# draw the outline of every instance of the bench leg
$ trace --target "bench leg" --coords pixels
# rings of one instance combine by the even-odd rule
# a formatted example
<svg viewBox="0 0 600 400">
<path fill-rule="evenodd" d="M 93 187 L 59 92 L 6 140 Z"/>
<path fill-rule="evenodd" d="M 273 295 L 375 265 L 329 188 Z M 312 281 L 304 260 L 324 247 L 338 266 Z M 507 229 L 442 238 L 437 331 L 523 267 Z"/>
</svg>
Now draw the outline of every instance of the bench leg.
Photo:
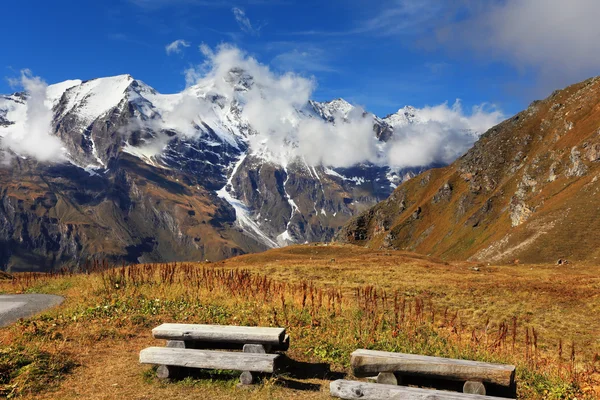
<svg viewBox="0 0 600 400">
<path fill-rule="evenodd" d="M 253 374 L 252 373 L 248 371 L 244 371 L 240 376 L 240 384 L 243 385 L 252 385 L 254 381 L 255 378 Z"/>
<path fill-rule="evenodd" d="M 161 365 L 157 369 L 156 374 L 157 378 L 162 379 L 174 379 L 179 378 L 183 374 L 183 370 L 181 367 Z M 186 348 L 186 342 L 177 340 L 167 340 L 166 347 L 171 348 Z"/>
<path fill-rule="evenodd" d="M 269 346 L 265 346 L 260 344 L 244 344 L 243 348 L 243 352 L 245 353 L 266 354 L 270 348 Z M 248 371 L 244 371 L 240 376 L 240 381 L 241 385 L 251 385 L 254 381 L 256 377 L 252 372 Z"/>
<path fill-rule="evenodd" d="M 466 381 L 464 385 L 463 386 L 463 393 L 473 394 L 486 395 L 486 390 L 485 386 L 482 382 L 476 381 Z"/>
<path fill-rule="evenodd" d="M 380 372 L 377 377 L 376 379 L 376 383 L 380 384 L 397 385 L 401 384 L 401 378 L 397 377 L 394 373 L 390 372 Z"/>
<path fill-rule="evenodd" d="M 166 345 L 166 347 L 171 348 L 186 348 L 186 343 L 185 341 L 175 340 L 167 340 Z"/>
<path fill-rule="evenodd" d="M 256 344 L 244 344 L 243 348 L 243 352 L 246 353 L 252 353 L 265 354 L 270 352 L 270 346 L 266 345 Z"/>
<path fill-rule="evenodd" d="M 180 367 L 163 365 L 159 365 L 157 369 L 156 374 L 157 378 L 162 379 L 175 379 L 181 376 L 181 372 L 182 372 Z"/>
</svg>

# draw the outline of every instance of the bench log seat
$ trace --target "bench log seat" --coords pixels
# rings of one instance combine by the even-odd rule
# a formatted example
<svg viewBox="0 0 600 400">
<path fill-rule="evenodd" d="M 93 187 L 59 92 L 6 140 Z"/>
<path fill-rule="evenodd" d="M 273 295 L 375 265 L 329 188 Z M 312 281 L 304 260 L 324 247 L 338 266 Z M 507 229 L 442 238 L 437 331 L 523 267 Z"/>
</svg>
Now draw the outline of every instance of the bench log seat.
<svg viewBox="0 0 600 400">
<path fill-rule="evenodd" d="M 277 359 L 281 356 L 277 354 L 267 354 L 236 352 L 213 351 L 207 350 L 185 349 L 162 347 L 150 347 L 141 351 L 139 361 L 143 364 L 165 365 L 170 366 L 209 369 L 234 370 L 255 372 L 274 373 L 278 371 Z"/>
<path fill-rule="evenodd" d="M 263 345 L 269 351 L 286 351 L 289 347 L 289 338 L 286 334 L 285 328 L 257 327 L 214 325 L 190 324 L 165 323 L 153 329 L 152 334 L 154 338 L 172 341 L 194 342 L 202 347 L 213 348 L 227 348 L 234 349 L 247 344 L 252 344 Z"/>
<path fill-rule="evenodd" d="M 363 400 L 462 400 L 510 400 L 498 397 L 494 397 L 482 395 L 442 391 L 430 389 L 424 389 L 392 385 L 343 380 L 337 380 L 330 383 L 330 394 L 335 397 L 343 399 L 352 400 L 358 399 Z"/>
<path fill-rule="evenodd" d="M 438 378 L 457 381 L 476 381 L 508 387 L 514 386 L 515 380 L 515 366 L 509 365 L 497 364 L 473 361 L 388 352 L 360 349 L 351 354 L 351 364 L 354 375 L 358 377 L 365 377 L 374 376 L 380 373 L 396 373 L 400 375 L 405 375 Z"/>
</svg>

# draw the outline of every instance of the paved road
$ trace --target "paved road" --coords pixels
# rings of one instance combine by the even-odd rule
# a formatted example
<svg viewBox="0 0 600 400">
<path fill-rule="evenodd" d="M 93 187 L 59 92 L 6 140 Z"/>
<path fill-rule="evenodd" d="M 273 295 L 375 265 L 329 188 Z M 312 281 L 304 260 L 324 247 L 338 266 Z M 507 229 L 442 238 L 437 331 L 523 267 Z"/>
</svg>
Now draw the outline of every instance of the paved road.
<svg viewBox="0 0 600 400">
<path fill-rule="evenodd" d="M 61 296 L 38 294 L 21 294 L 17 295 L 0 295 L 0 327 L 4 327 L 18 320 L 19 319 L 31 316 L 58 305 L 62 303 L 64 299 Z"/>
</svg>

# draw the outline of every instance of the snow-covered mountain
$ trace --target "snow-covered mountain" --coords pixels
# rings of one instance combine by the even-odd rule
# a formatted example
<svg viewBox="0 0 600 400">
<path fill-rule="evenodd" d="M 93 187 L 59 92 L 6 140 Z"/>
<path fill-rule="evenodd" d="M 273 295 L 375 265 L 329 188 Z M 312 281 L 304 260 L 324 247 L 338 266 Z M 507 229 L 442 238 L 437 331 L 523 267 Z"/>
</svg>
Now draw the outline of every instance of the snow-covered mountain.
<svg viewBox="0 0 600 400">
<path fill-rule="evenodd" d="M 27 135 L 29 127 L 40 125 L 43 118 L 31 111 L 32 93 L 17 93 L 0 97 L 0 153 L 9 167 L 0 169 L 0 252 L 0 267 L 30 268 L 37 263 L 47 270 L 71 259 L 76 265 L 91 257 L 130 261 L 159 261 L 208 258 L 217 259 L 245 252 L 288 244 L 330 240 L 340 226 L 353 216 L 387 197 L 396 186 L 419 171 L 415 169 L 394 170 L 387 166 L 361 163 L 342 168 L 320 163 L 311 163 L 295 150 L 298 145 L 294 137 L 286 137 L 275 146 L 267 145 L 248 119 L 249 99 L 251 95 L 267 96 L 246 70 L 235 68 L 230 70 L 223 81 L 205 80 L 176 94 L 161 94 L 146 84 L 127 75 L 82 81 L 72 80 L 46 87 L 43 103 L 50 112 L 49 134 L 60 139 L 62 148 L 56 162 L 45 163 L 9 144 L 19 135 Z M 357 117 L 372 124 L 373 141 L 383 144 L 393 136 L 394 127 L 419 122 L 418 111 L 408 107 L 383 119 L 367 113 L 342 99 L 327 102 L 310 101 L 296 106 L 286 117 L 286 124 L 295 126 L 304 121 L 316 121 L 334 126 Z"/>
</svg>

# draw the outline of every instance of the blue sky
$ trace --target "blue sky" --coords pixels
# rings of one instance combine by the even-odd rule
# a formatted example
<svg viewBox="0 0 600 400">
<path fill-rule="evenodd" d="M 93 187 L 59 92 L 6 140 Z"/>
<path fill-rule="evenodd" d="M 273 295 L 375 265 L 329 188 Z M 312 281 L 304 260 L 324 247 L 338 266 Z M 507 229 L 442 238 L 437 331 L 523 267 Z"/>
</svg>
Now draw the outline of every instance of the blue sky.
<svg viewBox="0 0 600 400">
<path fill-rule="evenodd" d="M 128 73 L 165 93 L 180 91 L 185 87 L 184 70 L 202 63 L 204 57 L 198 49 L 202 43 L 214 48 L 221 43 L 233 44 L 278 71 L 293 71 L 306 76 L 314 76 L 319 85 L 313 96 L 319 101 L 342 97 L 381 116 L 394 112 L 405 104 L 420 107 L 461 99 L 466 108 L 486 102 L 495 104 L 507 114 L 515 113 L 535 99 L 546 95 L 552 90 L 597 74 L 600 66 L 600 27 L 593 19 L 600 13 L 598 0 L 574 0 L 567 2 L 555 0 L 382 0 L 378 1 L 356 0 L 302 1 L 280 0 L 89 0 L 23 0 L 3 3 L 2 21 L 5 37 L 0 54 L 1 77 L 14 78 L 25 67 L 50 83 L 77 78 L 83 79 Z M 1 79 L 0 94 L 14 91 L 7 79 Z M 167 51 L 167 46 L 177 40 L 188 45 L 172 46 L 178 51 Z"/>
</svg>

